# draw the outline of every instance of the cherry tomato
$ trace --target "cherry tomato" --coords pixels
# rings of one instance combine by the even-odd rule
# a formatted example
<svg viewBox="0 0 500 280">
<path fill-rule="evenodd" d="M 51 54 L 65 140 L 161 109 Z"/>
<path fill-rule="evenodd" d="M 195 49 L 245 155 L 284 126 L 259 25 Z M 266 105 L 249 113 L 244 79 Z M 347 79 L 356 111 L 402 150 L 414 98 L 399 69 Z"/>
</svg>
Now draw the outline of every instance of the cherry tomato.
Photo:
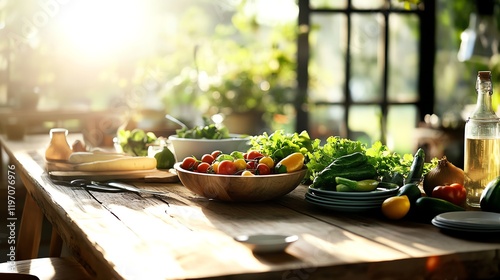
<svg viewBox="0 0 500 280">
<path fill-rule="evenodd" d="M 264 155 L 260 152 L 256 150 L 252 150 L 247 153 L 247 157 L 246 159 L 248 160 L 259 159 L 263 157 Z"/>
<path fill-rule="evenodd" d="M 219 162 L 213 162 L 211 166 L 212 167 L 212 171 L 217 174 L 218 172 L 218 170 Z"/>
<path fill-rule="evenodd" d="M 255 174 L 256 173 L 258 175 L 267 175 L 271 173 L 270 170 L 269 166 L 263 163 L 259 163 L 256 168 Z"/>
<path fill-rule="evenodd" d="M 441 186 L 437 186 L 433 189 L 432 193 L 432 197 L 440 198 L 448 201 L 454 204 L 459 206 L 463 206 L 466 200 L 466 191 L 464 186 L 458 183 L 453 183 L 453 184 Z"/>
<path fill-rule="evenodd" d="M 218 157 L 222 152 L 223 151 L 218 150 L 216 150 L 211 153 L 211 154 L 214 159 Z"/>
<path fill-rule="evenodd" d="M 201 161 L 204 162 L 209 163 L 207 164 L 212 164 L 215 158 L 210 154 L 205 154 L 201 157 Z"/>
<path fill-rule="evenodd" d="M 210 164 L 206 162 L 203 162 L 199 163 L 196 169 L 196 172 L 203 173 L 207 173 L 208 169 L 210 168 Z"/>
<path fill-rule="evenodd" d="M 218 166 L 218 174 L 231 175 L 233 175 L 238 171 L 236 166 L 233 161 L 228 160 L 224 160 L 220 162 Z"/>
<path fill-rule="evenodd" d="M 247 169 L 256 169 L 257 163 L 257 161 L 253 160 L 249 161 L 247 163 Z"/>
<path fill-rule="evenodd" d="M 180 166 L 184 169 L 187 170 L 195 170 L 198 164 L 198 161 L 193 157 L 186 157 L 182 162 Z"/>
</svg>

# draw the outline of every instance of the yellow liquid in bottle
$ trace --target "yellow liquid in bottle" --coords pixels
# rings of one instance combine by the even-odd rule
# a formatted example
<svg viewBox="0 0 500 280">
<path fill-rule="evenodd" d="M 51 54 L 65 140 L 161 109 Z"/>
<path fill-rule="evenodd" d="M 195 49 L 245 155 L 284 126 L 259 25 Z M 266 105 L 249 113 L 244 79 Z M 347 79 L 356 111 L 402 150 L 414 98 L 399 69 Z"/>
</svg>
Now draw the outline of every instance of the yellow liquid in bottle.
<svg viewBox="0 0 500 280">
<path fill-rule="evenodd" d="M 467 191 L 467 205 L 477 208 L 480 207 L 480 197 L 486 185 L 495 178 L 500 175 L 500 139 L 473 139 L 467 138 L 465 144 L 464 167 L 465 178 L 464 185 Z"/>
</svg>

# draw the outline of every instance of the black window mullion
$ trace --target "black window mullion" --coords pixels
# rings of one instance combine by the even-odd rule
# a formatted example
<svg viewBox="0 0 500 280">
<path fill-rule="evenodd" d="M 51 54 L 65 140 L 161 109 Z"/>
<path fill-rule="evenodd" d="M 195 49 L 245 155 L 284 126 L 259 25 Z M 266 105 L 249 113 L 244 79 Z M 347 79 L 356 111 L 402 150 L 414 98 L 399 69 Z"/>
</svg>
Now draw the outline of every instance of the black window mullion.
<svg viewBox="0 0 500 280">
<path fill-rule="evenodd" d="M 297 95 L 295 101 L 295 107 L 297 116 L 296 121 L 296 131 L 308 130 L 309 124 L 309 115 L 306 110 L 308 85 L 309 78 L 308 67 L 310 52 L 309 40 L 310 22 L 310 9 L 309 0 L 298 0 L 299 7 L 298 24 L 297 55 Z"/>
<path fill-rule="evenodd" d="M 389 48 L 389 12 L 385 11 L 383 14 L 384 20 L 384 31 L 382 34 L 384 42 L 383 45 L 384 50 L 383 53 L 383 72 L 382 91 L 381 120 L 380 118 L 381 137 L 380 141 L 383 143 L 386 143 L 387 127 L 388 105 L 388 82 Z"/>
<path fill-rule="evenodd" d="M 348 125 L 349 123 L 349 114 L 352 104 L 351 94 L 350 93 L 349 82 L 351 78 L 351 41 L 352 35 L 351 37 L 352 27 L 352 0 L 348 0 L 348 4 L 346 16 L 347 18 L 347 27 L 346 25 L 347 31 L 346 45 L 345 64 L 345 79 L 344 86 L 345 106 L 344 115 L 345 123 L 347 134 L 347 138 L 351 138 L 352 134 L 350 129 Z"/>
<path fill-rule="evenodd" d="M 425 7 L 422 13 L 418 13 L 420 24 L 420 35 L 419 54 L 420 58 L 418 74 L 418 89 L 419 95 L 418 106 L 420 113 L 420 120 L 423 121 L 426 114 L 432 114 L 434 109 L 434 98 L 435 94 L 434 89 L 434 77 L 435 49 L 436 41 L 435 20 L 436 1 L 432 0 L 424 0 Z"/>
</svg>

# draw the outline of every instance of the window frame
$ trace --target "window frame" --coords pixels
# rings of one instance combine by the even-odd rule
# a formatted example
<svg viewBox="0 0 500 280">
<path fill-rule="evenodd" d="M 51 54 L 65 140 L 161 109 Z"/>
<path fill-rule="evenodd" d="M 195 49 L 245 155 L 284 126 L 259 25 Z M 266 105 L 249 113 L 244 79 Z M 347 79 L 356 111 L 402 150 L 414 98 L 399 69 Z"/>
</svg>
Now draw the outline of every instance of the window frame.
<svg viewBox="0 0 500 280">
<path fill-rule="evenodd" d="M 339 9 L 317 9 L 311 8 L 309 0 L 298 0 L 299 11 L 298 20 L 297 53 L 297 92 L 295 108 L 297 116 L 296 123 L 296 131 L 309 130 L 310 125 L 309 121 L 308 104 L 315 105 L 325 105 L 330 106 L 341 105 L 345 107 L 343 124 L 347 129 L 347 138 L 351 139 L 352 132 L 348 125 L 350 107 L 357 105 L 380 105 L 382 116 L 380 129 L 381 142 L 386 144 L 388 106 L 407 105 L 415 105 L 418 113 L 417 121 L 423 121 L 426 114 L 432 114 L 434 107 L 434 70 L 436 35 L 435 26 L 436 22 L 435 15 L 435 1 L 425 0 L 416 9 L 403 9 L 392 6 L 390 0 L 385 0 L 385 7 L 378 9 L 357 9 L 353 7 L 352 0 L 347 0 L 347 8 Z M 345 99 L 340 102 L 318 102 L 308 103 L 309 72 L 308 70 L 310 54 L 309 36 L 311 15 L 319 13 L 328 14 L 344 14 L 347 19 L 347 35 L 346 54 L 344 63 L 345 71 L 343 94 Z M 350 97 L 349 88 L 351 61 L 351 20 L 353 14 L 369 14 L 372 13 L 383 14 L 384 26 L 383 32 L 384 48 L 382 84 L 382 102 L 353 102 Z M 417 84 L 418 98 L 416 102 L 394 102 L 388 100 L 388 82 L 389 22 L 389 14 L 415 14 L 419 20 L 419 56 Z"/>
</svg>

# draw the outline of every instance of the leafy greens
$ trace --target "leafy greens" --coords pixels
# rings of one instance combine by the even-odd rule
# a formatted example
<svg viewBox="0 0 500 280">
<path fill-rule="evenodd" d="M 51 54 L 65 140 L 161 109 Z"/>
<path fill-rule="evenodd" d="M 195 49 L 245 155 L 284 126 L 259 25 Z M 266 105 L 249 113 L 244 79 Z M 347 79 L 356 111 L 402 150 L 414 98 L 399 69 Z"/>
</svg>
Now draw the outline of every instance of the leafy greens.
<svg viewBox="0 0 500 280">
<path fill-rule="evenodd" d="M 287 155 L 294 152 L 300 152 L 304 154 L 306 158 L 306 165 L 308 169 L 308 179 L 312 181 L 316 175 L 333 162 L 336 158 L 356 152 L 362 152 L 366 154 L 369 163 L 373 165 L 377 170 L 379 176 L 386 176 L 398 173 L 406 177 L 409 172 L 414 156 L 411 154 L 405 154 L 401 155 L 395 152 L 389 151 L 388 147 L 379 141 L 373 143 L 371 147 L 358 141 L 348 139 L 335 136 L 328 137 L 322 146 L 320 139 L 311 139 L 309 135 L 305 130 L 299 133 L 288 134 L 281 130 L 278 130 L 268 136 L 267 132 L 257 136 L 253 136 L 250 141 L 251 149 L 255 149 L 272 156 L 275 160 L 279 160 L 283 158 Z M 424 175 L 437 164 L 437 159 L 432 159 L 432 161 L 424 163 Z"/>
</svg>

